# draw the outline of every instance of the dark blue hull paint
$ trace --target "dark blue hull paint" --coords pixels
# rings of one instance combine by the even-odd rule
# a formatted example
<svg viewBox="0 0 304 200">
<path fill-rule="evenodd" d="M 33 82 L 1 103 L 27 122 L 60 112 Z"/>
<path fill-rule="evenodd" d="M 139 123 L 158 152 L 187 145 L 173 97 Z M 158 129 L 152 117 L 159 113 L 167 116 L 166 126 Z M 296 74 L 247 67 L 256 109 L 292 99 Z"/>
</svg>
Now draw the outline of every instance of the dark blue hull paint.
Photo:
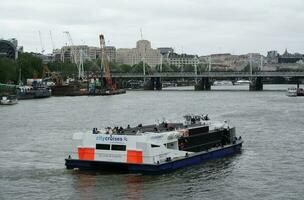
<svg viewBox="0 0 304 200">
<path fill-rule="evenodd" d="M 81 170 L 103 170 L 108 171 L 129 172 L 133 173 L 154 174 L 160 174 L 165 173 L 179 169 L 189 166 L 198 164 L 209 160 L 216 159 L 231 155 L 235 153 L 240 152 L 242 145 L 242 141 L 238 141 L 236 144 L 208 152 L 201 153 L 183 158 L 185 159 L 174 160 L 164 163 L 158 164 L 152 165 L 154 164 L 140 164 L 118 163 L 113 162 L 91 161 L 70 159 L 66 159 L 65 166 L 66 164 L 67 169 L 72 169 L 77 168 Z"/>
</svg>

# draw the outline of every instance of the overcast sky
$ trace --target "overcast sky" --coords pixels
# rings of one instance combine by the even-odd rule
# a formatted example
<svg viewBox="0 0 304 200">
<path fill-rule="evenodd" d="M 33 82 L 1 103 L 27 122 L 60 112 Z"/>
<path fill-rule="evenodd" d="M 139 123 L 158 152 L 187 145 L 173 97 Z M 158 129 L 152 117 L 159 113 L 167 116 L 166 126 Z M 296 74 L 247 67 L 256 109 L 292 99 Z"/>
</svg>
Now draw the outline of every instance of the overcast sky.
<svg viewBox="0 0 304 200">
<path fill-rule="evenodd" d="M 92 46 L 99 46 L 98 35 L 104 33 L 108 45 L 113 45 L 117 48 L 130 48 L 135 47 L 136 41 L 141 39 L 140 29 L 142 29 L 144 39 L 151 41 L 153 48 L 162 47 L 173 47 L 176 52 L 203 55 L 214 53 L 227 53 L 240 54 L 252 52 L 258 52 L 264 54 L 273 49 L 282 53 L 286 47 L 291 52 L 298 52 L 303 53 L 304 37 L 304 0 L 174 0 L 41 0 L 0 0 L 0 39 L 17 38 L 20 45 L 24 46 L 25 51 L 41 52 L 41 48 L 38 31 L 41 32 L 43 45 L 48 53 L 53 49 L 49 33 L 52 32 L 55 48 L 59 48 L 69 42 L 62 31 L 69 31 L 75 44 L 84 44 Z"/>
</svg>

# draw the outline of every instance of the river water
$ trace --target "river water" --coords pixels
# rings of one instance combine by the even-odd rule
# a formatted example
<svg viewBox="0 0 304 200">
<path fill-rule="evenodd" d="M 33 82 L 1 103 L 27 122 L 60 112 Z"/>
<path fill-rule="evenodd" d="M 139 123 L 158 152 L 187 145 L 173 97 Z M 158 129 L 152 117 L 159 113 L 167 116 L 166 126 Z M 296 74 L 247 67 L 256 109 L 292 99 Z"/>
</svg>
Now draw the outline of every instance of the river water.
<svg viewBox="0 0 304 200">
<path fill-rule="evenodd" d="M 46 99 L 20 101 L 16 106 L 0 106 L 0 199 L 178 199 L 304 199 L 304 127 L 303 123 L 304 115 L 304 98 L 298 97 L 287 97 L 283 91 L 273 91 L 251 92 L 244 90 L 222 91 L 218 86 L 219 91 L 134 91 L 128 91 L 125 95 L 86 97 L 53 97 Z M 237 134 L 242 136 L 244 140 L 243 150 L 240 154 L 190 167 L 163 175 L 151 176 L 136 174 L 111 174 L 99 172 L 84 172 L 65 169 L 64 160 L 71 151 L 71 137 L 74 132 L 89 130 L 95 127 L 136 125 L 140 123 L 153 123 L 164 118 L 172 120 L 176 120 L 187 113 L 204 114 L 208 113 L 210 118 L 220 121 L 227 119 L 237 127 Z M 286 89 L 287 86 L 265 86 L 271 89 Z"/>
</svg>

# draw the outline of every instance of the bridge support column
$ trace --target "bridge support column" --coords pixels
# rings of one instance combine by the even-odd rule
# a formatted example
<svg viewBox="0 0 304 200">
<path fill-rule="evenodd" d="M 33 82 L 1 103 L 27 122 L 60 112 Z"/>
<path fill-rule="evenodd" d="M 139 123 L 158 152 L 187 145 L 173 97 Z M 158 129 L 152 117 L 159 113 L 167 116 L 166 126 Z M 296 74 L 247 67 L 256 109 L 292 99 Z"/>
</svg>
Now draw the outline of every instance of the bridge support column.
<svg viewBox="0 0 304 200">
<path fill-rule="evenodd" d="M 207 91 L 211 90 L 211 86 L 210 79 L 209 77 L 203 77 L 203 79 L 202 77 L 200 81 L 199 79 L 199 81 L 195 86 L 195 90 L 200 91 Z"/>
<path fill-rule="evenodd" d="M 154 78 L 153 77 L 149 80 L 146 79 L 146 82 L 144 84 L 144 90 L 154 90 Z"/>
<path fill-rule="evenodd" d="M 155 85 L 154 83 L 155 87 L 155 90 L 162 90 L 162 86 L 161 79 L 160 77 L 156 77 L 155 80 Z"/>
<path fill-rule="evenodd" d="M 148 81 L 146 81 L 144 88 L 146 90 L 160 90 L 162 89 L 162 85 L 161 82 L 160 77 L 153 77 Z"/>
<path fill-rule="evenodd" d="M 257 77 L 253 79 L 252 80 L 249 86 L 249 90 L 252 91 L 262 91 L 263 89 L 263 78 L 261 77 Z"/>
</svg>

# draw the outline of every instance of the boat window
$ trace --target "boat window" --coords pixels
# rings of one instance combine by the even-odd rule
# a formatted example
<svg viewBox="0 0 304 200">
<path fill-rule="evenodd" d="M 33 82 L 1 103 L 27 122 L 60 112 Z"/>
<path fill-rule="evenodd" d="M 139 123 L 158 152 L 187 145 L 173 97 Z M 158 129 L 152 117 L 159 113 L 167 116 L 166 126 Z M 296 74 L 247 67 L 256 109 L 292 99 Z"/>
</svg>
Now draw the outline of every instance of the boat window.
<svg viewBox="0 0 304 200">
<path fill-rule="evenodd" d="M 157 145 L 151 144 L 151 146 L 152 148 L 159 147 L 161 146 Z"/>
<path fill-rule="evenodd" d="M 105 150 L 110 150 L 110 145 L 108 144 L 96 144 L 96 149 Z"/>
<path fill-rule="evenodd" d="M 126 145 L 112 145 L 112 146 L 111 150 L 122 151 L 126 151 Z"/>
</svg>

